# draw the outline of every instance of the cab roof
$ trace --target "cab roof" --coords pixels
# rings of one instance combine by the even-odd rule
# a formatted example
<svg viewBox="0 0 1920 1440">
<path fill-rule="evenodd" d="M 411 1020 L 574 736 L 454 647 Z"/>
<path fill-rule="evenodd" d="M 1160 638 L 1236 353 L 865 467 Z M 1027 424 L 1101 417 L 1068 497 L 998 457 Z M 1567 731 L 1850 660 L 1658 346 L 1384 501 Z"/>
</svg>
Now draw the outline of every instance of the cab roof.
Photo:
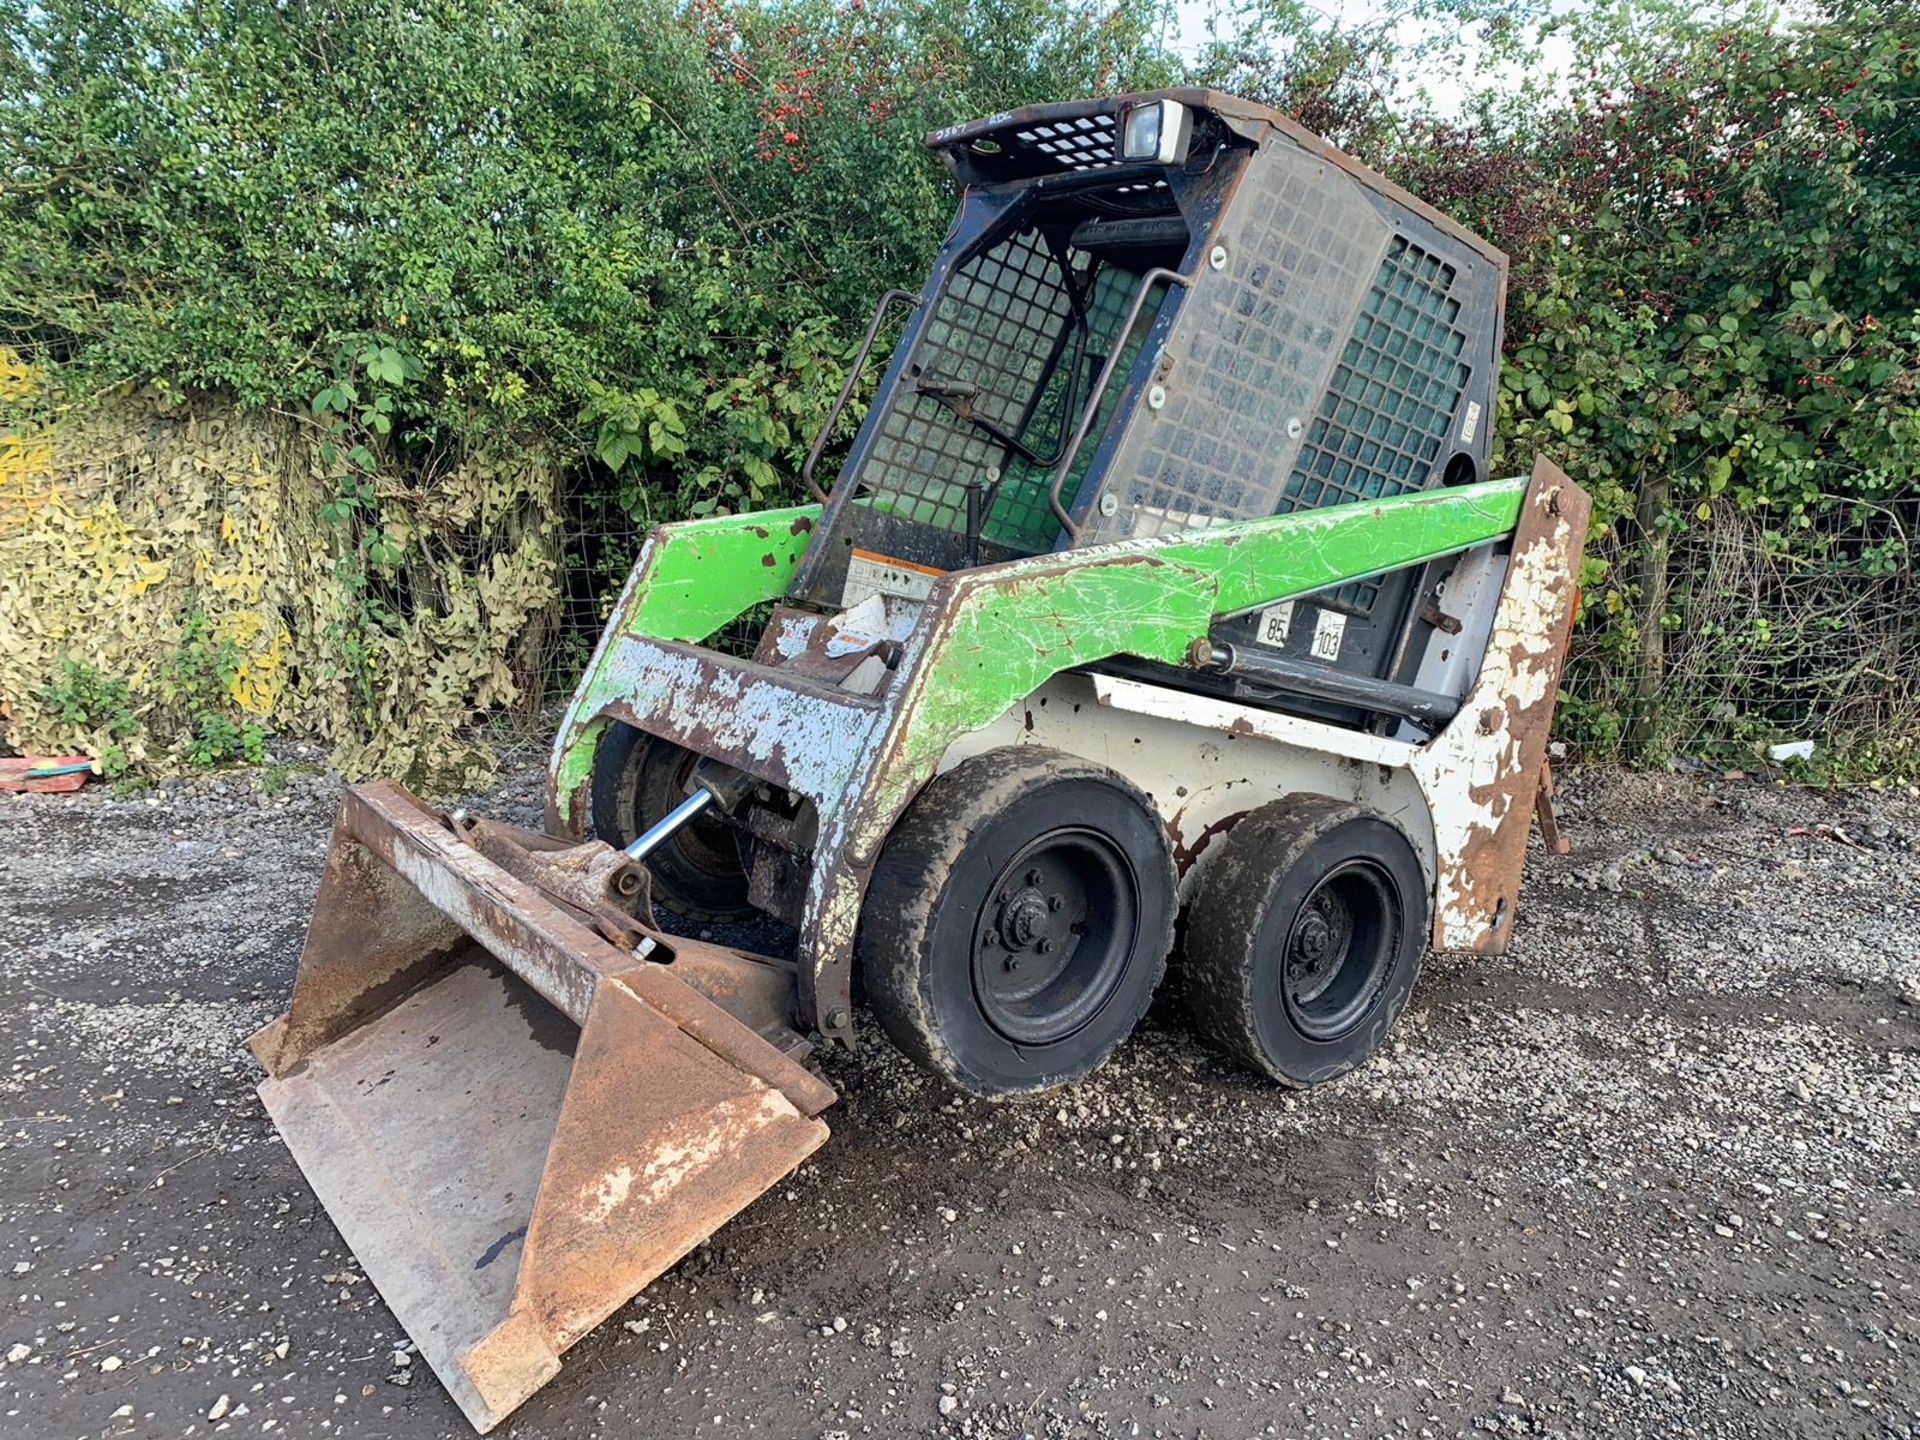
<svg viewBox="0 0 1920 1440">
<path fill-rule="evenodd" d="M 1268 105 L 1209 89 L 1180 87 L 1071 101 L 1036 104 L 929 132 L 924 143 L 947 161 L 963 186 L 1017 184 L 1056 175 L 1119 168 L 1118 131 L 1122 109 L 1161 99 L 1176 100 L 1192 113 L 1196 149 L 1210 132 L 1216 141 L 1231 135 L 1255 146 L 1276 133 L 1333 163 L 1385 199 L 1409 209 L 1505 271 L 1507 257 L 1493 245 Z"/>
</svg>

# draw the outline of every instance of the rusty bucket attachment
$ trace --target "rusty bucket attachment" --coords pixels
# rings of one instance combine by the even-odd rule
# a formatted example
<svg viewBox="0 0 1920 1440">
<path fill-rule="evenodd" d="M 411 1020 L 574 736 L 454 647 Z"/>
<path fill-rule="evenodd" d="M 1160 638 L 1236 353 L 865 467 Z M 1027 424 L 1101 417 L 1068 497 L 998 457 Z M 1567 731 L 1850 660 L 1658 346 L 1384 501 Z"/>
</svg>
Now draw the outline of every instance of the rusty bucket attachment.
<svg viewBox="0 0 1920 1440">
<path fill-rule="evenodd" d="M 484 1433 L 558 1373 L 563 1351 L 804 1160 L 829 1134 L 818 1116 L 836 1094 L 795 1059 L 805 1047 L 785 1025 L 792 974 L 774 962 L 667 936 L 595 902 L 593 886 L 633 890 L 624 856 L 604 845 L 568 846 L 433 813 L 395 784 L 350 789 L 340 815 L 288 1012 L 253 1036 L 252 1048 L 270 1075 L 259 1091 L 290 1150 L 370 1278 L 469 1420 Z"/>
</svg>

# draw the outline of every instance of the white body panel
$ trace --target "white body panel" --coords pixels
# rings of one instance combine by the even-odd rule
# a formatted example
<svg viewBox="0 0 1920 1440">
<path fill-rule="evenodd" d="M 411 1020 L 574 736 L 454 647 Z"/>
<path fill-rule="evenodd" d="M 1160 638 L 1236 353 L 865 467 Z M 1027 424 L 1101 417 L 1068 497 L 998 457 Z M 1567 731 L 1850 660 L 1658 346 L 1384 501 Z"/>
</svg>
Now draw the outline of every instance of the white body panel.
<svg viewBox="0 0 1920 1440">
<path fill-rule="evenodd" d="M 1434 829 L 1429 806 L 1408 765 L 1417 749 L 1404 743 L 1158 686 L 1110 677 L 1066 673 L 1056 677 L 995 721 L 955 742 L 942 757 L 941 771 L 990 749 L 1029 743 L 1065 751 L 1110 767 L 1144 791 L 1166 822 L 1181 872 L 1181 900 L 1188 899 L 1212 841 L 1239 815 L 1288 794 L 1306 791 L 1359 802 L 1399 823 L 1419 855 L 1430 885 L 1435 873 Z"/>
</svg>

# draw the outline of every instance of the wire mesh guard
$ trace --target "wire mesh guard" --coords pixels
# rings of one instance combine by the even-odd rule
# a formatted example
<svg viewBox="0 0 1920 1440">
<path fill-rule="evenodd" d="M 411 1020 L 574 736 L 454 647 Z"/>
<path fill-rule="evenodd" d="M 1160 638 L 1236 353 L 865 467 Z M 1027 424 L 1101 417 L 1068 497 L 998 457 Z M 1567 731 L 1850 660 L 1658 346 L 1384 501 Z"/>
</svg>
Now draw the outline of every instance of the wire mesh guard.
<svg viewBox="0 0 1920 1440">
<path fill-rule="evenodd" d="M 1457 325 L 1460 303 L 1449 296 L 1455 269 L 1402 238 L 1396 236 L 1362 308 L 1283 495 L 1280 509 L 1291 510 L 1379 497 L 1424 488 L 1471 374 L 1461 356 L 1467 337 Z"/>
<path fill-rule="evenodd" d="M 1127 374 L 1148 334 L 1165 286 L 1144 306 L 1129 335 L 1117 335 L 1139 281 L 1131 271 L 1099 264 L 1090 269 L 1091 292 L 1085 300 L 1088 333 L 1086 358 L 1069 410 L 1065 396 L 1070 380 L 1070 365 L 1062 362 L 1050 373 L 1046 390 L 1035 409 L 1026 444 L 1042 456 L 1056 455 L 1064 434 L 1071 431 L 1089 397 L 1088 390 L 1116 342 L 1123 347 L 1116 374 Z M 1054 466 L 1036 466 L 1023 457 L 1015 456 L 983 531 L 989 538 L 1015 548 L 1034 551 L 1051 548 L 1061 531 L 1049 499 Z M 1094 457 L 1096 444 L 1082 443 L 1062 491 L 1062 502 L 1070 508 Z M 1099 398 L 1099 408 L 1088 434 L 1097 438 L 1110 422 L 1125 387 L 1116 381 Z"/>
<path fill-rule="evenodd" d="M 1114 118 L 1107 113 L 1074 117 L 1018 129 L 1011 137 L 1016 149 L 1030 147 L 1052 158 L 1062 169 L 1083 170 L 1106 168 L 1119 163 Z"/>
<path fill-rule="evenodd" d="M 1144 407 L 1131 416 L 1114 456 L 1106 486 L 1120 502 L 1111 516 L 1089 515 L 1082 543 L 1176 532 L 1213 522 L 1270 515 L 1279 510 L 1306 429 L 1387 250 L 1391 231 L 1352 176 L 1285 142 L 1268 145 L 1253 155 L 1219 236 L 1226 249 L 1225 269 L 1198 273 L 1163 348 L 1169 376 L 1163 408 Z"/>
<path fill-rule="evenodd" d="M 1461 357 L 1468 338 L 1458 324 L 1461 305 L 1451 294 L 1456 269 L 1403 237 L 1395 236 L 1383 260 L 1307 434 L 1277 510 L 1283 512 L 1383 497 L 1425 488 L 1434 482 L 1443 444 L 1470 379 L 1470 368 Z M 1337 599 L 1360 610 L 1370 610 L 1378 596 L 1378 583 L 1358 580 L 1334 593 Z"/>
<path fill-rule="evenodd" d="M 958 266 L 933 307 L 913 357 L 920 376 L 978 388 L 968 399 L 977 417 L 1044 457 L 1057 452 L 1063 428 L 1073 423 L 1066 402 L 1081 404 L 1130 301 L 1136 277 L 1063 245 L 1066 270 L 1039 232 L 1028 228 L 977 254 Z M 904 518 L 959 534 L 964 531 L 967 484 L 984 486 L 993 499 L 981 531 L 987 539 L 1025 552 L 1049 549 L 1060 531 L 1047 499 L 1052 467 L 1035 465 L 931 396 L 902 386 L 893 393 L 858 479 L 870 502 Z M 1086 310 L 1087 332 L 1080 376 L 1074 379 L 1075 323 L 1068 272 Z M 1117 385 L 1103 399 L 1102 424 L 1119 397 Z M 1093 455 L 1085 446 L 1068 496 Z M 1145 326 L 1125 342 L 1136 352 Z"/>
<path fill-rule="evenodd" d="M 1071 311 L 1056 261 L 1037 231 L 1026 231 L 967 260 L 955 271 L 928 318 L 914 360 L 922 375 L 979 387 L 971 402 L 976 414 L 1004 432 L 1018 434 Z M 859 479 L 877 503 L 907 519 L 953 531 L 964 529 L 966 485 L 990 483 L 1003 455 L 1001 444 L 934 398 L 903 387 L 895 389 Z"/>
</svg>

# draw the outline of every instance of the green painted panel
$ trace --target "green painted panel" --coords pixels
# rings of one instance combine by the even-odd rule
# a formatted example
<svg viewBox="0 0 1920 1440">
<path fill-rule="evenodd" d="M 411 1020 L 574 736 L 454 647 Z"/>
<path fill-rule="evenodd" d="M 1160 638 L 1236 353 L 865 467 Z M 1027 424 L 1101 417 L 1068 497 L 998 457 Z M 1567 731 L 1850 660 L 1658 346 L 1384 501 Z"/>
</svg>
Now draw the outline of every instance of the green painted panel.
<svg viewBox="0 0 1920 1440">
<path fill-rule="evenodd" d="M 953 739 L 985 724 L 1059 671 L 1123 653 L 1178 664 L 1192 641 L 1205 635 L 1213 616 L 1324 589 L 1353 579 L 1455 553 L 1508 533 L 1516 523 L 1526 481 L 1517 479 L 1245 521 L 1154 540 L 1129 542 L 1025 559 L 956 577 L 952 602 L 927 656 L 910 680 L 903 761 L 880 780 L 880 811 L 887 813 L 919 784 Z"/>
<path fill-rule="evenodd" d="M 660 528 L 652 538 L 631 608 L 613 621 L 624 632 L 685 641 L 702 640 L 753 605 L 783 595 L 818 521 L 821 508 L 818 504 L 684 522 Z"/>
<path fill-rule="evenodd" d="M 1517 477 L 1443 490 L 1297 512 L 1168 538 L 1156 552 L 1214 571 L 1218 578 L 1217 614 L 1312 592 L 1351 579 L 1401 568 L 1465 549 L 1510 531 L 1516 523 L 1528 479 Z"/>
</svg>

